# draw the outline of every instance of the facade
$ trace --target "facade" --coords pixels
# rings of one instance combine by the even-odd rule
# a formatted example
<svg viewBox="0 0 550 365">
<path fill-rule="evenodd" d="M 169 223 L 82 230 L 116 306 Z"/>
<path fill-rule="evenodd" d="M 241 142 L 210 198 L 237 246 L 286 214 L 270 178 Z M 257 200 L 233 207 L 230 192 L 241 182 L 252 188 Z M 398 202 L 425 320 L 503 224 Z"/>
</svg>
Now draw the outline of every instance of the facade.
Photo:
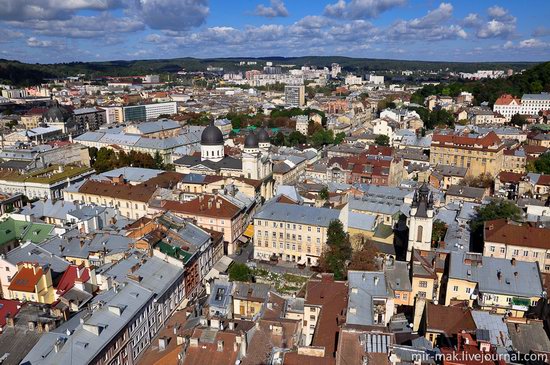
<svg viewBox="0 0 550 365">
<path fill-rule="evenodd" d="M 521 99 L 515 97 L 509 94 L 501 95 L 495 102 L 493 109 L 494 111 L 499 113 L 506 117 L 508 122 L 514 114 L 526 115 L 537 115 L 540 110 L 550 110 L 550 93 L 541 93 L 539 94 L 524 94 Z"/>
<path fill-rule="evenodd" d="M 446 297 L 446 305 L 453 301 L 467 301 L 470 306 L 475 302 L 484 310 L 491 310 L 500 313 L 509 313 L 513 316 L 521 317 L 544 296 L 541 275 L 537 263 L 483 256 L 477 253 L 452 252 L 450 258 Z"/>
<path fill-rule="evenodd" d="M 115 177 L 105 180 L 101 180 L 89 179 L 80 185 L 63 191 L 63 196 L 65 200 L 76 201 L 110 207 L 118 209 L 121 215 L 133 219 L 137 219 L 148 214 L 149 202 L 154 195 L 158 188 L 166 188 L 175 186 L 182 177 L 179 173 L 166 171 L 139 184 L 132 184 L 125 182 L 123 177 Z"/>
<path fill-rule="evenodd" d="M 484 227 L 484 241 L 483 256 L 538 263 L 540 270 L 545 273 L 550 273 L 550 228 L 540 227 L 533 223 L 519 223 L 502 219 L 487 221 Z"/>
<path fill-rule="evenodd" d="M 435 132 L 433 136 L 430 151 L 430 165 L 443 164 L 467 168 L 469 176 L 478 176 L 482 174 L 488 174 L 495 176 L 501 171 L 503 164 L 503 152 L 505 147 L 502 141 L 494 132 L 490 132 L 484 135 L 472 135 Z"/>
<path fill-rule="evenodd" d="M 162 115 L 172 115 L 177 113 L 177 102 L 165 102 L 163 103 L 159 103 L 149 104 L 130 106 L 123 107 L 124 120 L 125 122 L 138 121 L 148 121 L 157 118 Z"/>
<path fill-rule="evenodd" d="M 106 124 L 112 125 L 124 122 L 124 118 L 123 107 L 121 106 L 111 106 L 109 107 L 102 107 L 100 108 L 106 111 L 105 116 Z"/>
<path fill-rule="evenodd" d="M 291 107 L 295 107 L 299 108 L 305 105 L 305 85 L 285 85 L 285 100 L 286 106 Z"/>
<path fill-rule="evenodd" d="M 433 195 L 430 191 L 427 184 L 425 182 L 415 193 L 412 201 L 409 222 L 409 235 L 406 261 L 410 261 L 413 249 L 427 250 L 431 250 L 432 231 L 434 216 L 433 199 Z"/>
<path fill-rule="evenodd" d="M 347 208 L 340 211 L 335 209 L 321 208 L 282 203 L 270 201 L 254 216 L 254 258 L 261 260 L 269 260 L 273 257 L 284 261 L 295 262 L 299 264 L 316 265 L 322 252 L 326 248 L 327 230 L 330 222 L 334 220 L 341 220 L 347 229 Z"/>
<path fill-rule="evenodd" d="M 83 126 L 85 131 L 93 131 L 98 129 L 107 122 L 106 113 L 105 111 L 99 108 L 82 108 L 73 110 L 74 115 L 73 117 L 76 123 Z"/>
</svg>

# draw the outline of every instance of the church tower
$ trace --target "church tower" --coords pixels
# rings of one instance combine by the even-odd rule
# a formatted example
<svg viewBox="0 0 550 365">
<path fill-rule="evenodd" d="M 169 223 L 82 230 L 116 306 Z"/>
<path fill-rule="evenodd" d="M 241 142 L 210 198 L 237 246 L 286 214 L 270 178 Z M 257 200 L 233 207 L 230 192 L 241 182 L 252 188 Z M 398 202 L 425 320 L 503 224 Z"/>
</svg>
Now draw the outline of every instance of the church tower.
<svg viewBox="0 0 550 365">
<path fill-rule="evenodd" d="M 409 222 L 409 234 L 406 260 L 410 261 L 413 249 L 427 250 L 431 250 L 431 240 L 434 216 L 433 201 L 433 194 L 431 194 L 427 184 L 423 183 L 421 187 L 414 193 L 413 201 L 411 207 Z"/>
<path fill-rule="evenodd" d="M 209 160 L 217 162 L 224 158 L 225 155 L 224 150 L 224 144 L 223 135 L 220 129 L 214 125 L 213 121 L 208 127 L 206 127 L 201 135 L 201 161 Z"/>
</svg>

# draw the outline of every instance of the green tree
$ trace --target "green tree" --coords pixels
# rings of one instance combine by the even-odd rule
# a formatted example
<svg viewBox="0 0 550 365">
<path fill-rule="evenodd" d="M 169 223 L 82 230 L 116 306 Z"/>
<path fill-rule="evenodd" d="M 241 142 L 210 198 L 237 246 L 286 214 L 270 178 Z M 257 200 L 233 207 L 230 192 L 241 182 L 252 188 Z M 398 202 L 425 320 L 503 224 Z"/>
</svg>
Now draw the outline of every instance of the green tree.
<svg viewBox="0 0 550 365">
<path fill-rule="evenodd" d="M 472 231 L 478 238 L 482 237 L 484 223 L 487 221 L 496 219 L 505 218 L 518 221 L 521 219 L 521 210 L 516 204 L 507 200 L 501 199 L 492 201 L 488 204 L 477 208 L 476 217 L 472 220 L 470 224 Z"/>
<path fill-rule="evenodd" d="M 329 192 L 327 188 L 328 187 L 323 187 L 319 192 L 318 197 L 323 200 L 328 200 L 329 198 Z"/>
<path fill-rule="evenodd" d="M 320 262 L 320 268 L 325 272 L 329 272 L 333 273 L 336 280 L 342 280 L 346 278 L 347 272 L 347 265 L 352 256 L 352 249 L 349 236 L 344 230 L 343 223 L 339 220 L 334 220 L 330 222 L 327 232 L 327 247 L 321 255 Z"/>
<path fill-rule="evenodd" d="M 250 269 L 246 264 L 234 262 L 230 267 L 228 273 L 229 271 L 229 280 L 232 281 L 250 282 L 252 278 L 252 273 Z"/>
<path fill-rule="evenodd" d="M 550 174 L 550 152 L 548 152 L 541 155 L 534 161 L 530 163 L 529 163 L 527 167 L 528 171 L 533 172 L 545 174 Z"/>
<path fill-rule="evenodd" d="M 307 142 L 307 137 L 298 131 L 292 131 L 288 137 L 288 144 L 291 146 L 296 146 L 300 144 L 303 144 Z"/>
<path fill-rule="evenodd" d="M 158 169 L 164 169 L 165 167 L 164 160 L 159 151 L 156 151 L 154 156 L 154 160 L 155 168 Z"/>
<path fill-rule="evenodd" d="M 365 240 L 364 237 L 361 237 L 362 242 L 359 246 L 359 248 L 352 253 L 351 260 L 347 270 L 372 271 L 376 271 L 380 269 L 378 265 L 377 257 L 379 252 L 373 242 L 369 240 Z"/>
<path fill-rule="evenodd" d="M 281 146 L 285 144 L 285 137 L 283 133 L 282 132 L 278 132 L 272 139 L 271 143 L 277 146 Z"/>
<path fill-rule="evenodd" d="M 436 219 L 433 224 L 432 233 L 432 241 L 437 243 L 441 241 L 445 236 L 447 229 L 447 225 L 442 221 L 438 219 Z"/>
<path fill-rule="evenodd" d="M 346 136 L 345 132 L 339 132 L 341 133 L 337 133 L 334 138 L 334 144 L 337 145 L 341 143 L 345 138 Z"/>
<path fill-rule="evenodd" d="M 312 143 L 314 147 L 321 147 L 325 145 L 332 144 L 334 141 L 334 135 L 332 130 L 326 130 L 322 129 L 314 133 L 311 137 L 311 143 Z"/>
<path fill-rule="evenodd" d="M 375 144 L 379 146 L 389 146 L 390 142 L 390 138 L 386 135 L 383 135 L 381 134 L 377 136 L 375 140 Z"/>
<path fill-rule="evenodd" d="M 519 114 L 514 114 L 509 122 L 513 125 L 521 128 L 523 125 L 527 124 L 527 121 L 525 117 Z"/>
</svg>

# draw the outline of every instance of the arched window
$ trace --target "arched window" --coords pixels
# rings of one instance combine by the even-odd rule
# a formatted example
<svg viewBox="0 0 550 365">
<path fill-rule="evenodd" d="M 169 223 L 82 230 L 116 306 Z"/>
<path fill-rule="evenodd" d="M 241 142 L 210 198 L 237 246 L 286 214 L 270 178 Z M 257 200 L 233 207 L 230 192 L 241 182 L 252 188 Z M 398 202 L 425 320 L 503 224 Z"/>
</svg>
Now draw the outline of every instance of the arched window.
<svg viewBox="0 0 550 365">
<path fill-rule="evenodd" d="M 423 240 L 423 228 L 422 226 L 418 226 L 417 233 L 417 242 L 422 242 Z"/>
</svg>

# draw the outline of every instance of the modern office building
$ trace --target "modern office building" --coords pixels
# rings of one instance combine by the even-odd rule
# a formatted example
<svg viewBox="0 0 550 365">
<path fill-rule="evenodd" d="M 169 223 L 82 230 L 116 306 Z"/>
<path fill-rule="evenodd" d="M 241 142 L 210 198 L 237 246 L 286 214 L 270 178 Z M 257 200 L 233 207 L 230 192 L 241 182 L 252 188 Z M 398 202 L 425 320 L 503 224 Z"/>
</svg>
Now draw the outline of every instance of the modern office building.
<svg viewBox="0 0 550 365">
<path fill-rule="evenodd" d="M 285 97 L 286 105 L 290 107 L 302 107 L 305 103 L 305 85 L 285 85 Z"/>
</svg>

